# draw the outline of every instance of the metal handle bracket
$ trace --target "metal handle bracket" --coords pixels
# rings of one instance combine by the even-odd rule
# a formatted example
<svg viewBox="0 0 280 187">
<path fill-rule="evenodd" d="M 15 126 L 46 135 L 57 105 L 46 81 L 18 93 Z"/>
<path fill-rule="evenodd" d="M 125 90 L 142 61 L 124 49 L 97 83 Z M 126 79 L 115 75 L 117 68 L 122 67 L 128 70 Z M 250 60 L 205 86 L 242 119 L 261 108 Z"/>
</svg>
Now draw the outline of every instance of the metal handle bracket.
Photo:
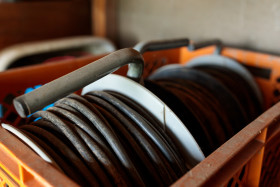
<svg viewBox="0 0 280 187">
<path fill-rule="evenodd" d="M 216 48 L 214 52 L 214 54 L 221 54 L 221 51 L 223 47 L 223 45 L 221 41 L 216 39 L 217 40 L 213 40 L 202 42 L 196 43 L 190 42 L 189 46 L 188 47 L 189 51 L 192 51 L 206 47 L 214 45 L 216 46 Z"/>
<path fill-rule="evenodd" d="M 189 44 L 189 39 L 184 38 L 182 39 L 165 40 L 153 41 L 149 41 L 141 42 L 134 46 L 134 49 L 138 51 L 142 54 L 148 51 L 154 51 L 170 49 L 182 47 L 187 47 Z"/>
<path fill-rule="evenodd" d="M 130 48 L 125 48 L 127 49 L 122 49 L 108 55 L 98 60 L 83 67 L 61 77 L 52 81 L 33 91 L 18 97 L 14 99 L 13 104 L 18 113 L 21 117 L 25 117 L 62 98 L 105 76 L 106 75 L 111 73 L 123 66 L 129 64 L 129 68 L 127 74 L 128 77 L 139 81 L 143 71 L 143 66 L 144 62 L 141 54 L 135 50 Z"/>
</svg>

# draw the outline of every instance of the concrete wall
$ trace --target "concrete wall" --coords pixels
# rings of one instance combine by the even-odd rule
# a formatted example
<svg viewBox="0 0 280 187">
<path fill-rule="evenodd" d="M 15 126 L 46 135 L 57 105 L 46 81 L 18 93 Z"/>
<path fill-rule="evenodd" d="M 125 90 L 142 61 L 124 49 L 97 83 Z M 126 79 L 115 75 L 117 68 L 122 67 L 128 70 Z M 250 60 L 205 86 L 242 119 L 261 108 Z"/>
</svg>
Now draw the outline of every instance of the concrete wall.
<svg viewBox="0 0 280 187">
<path fill-rule="evenodd" d="M 187 37 L 196 41 L 201 41 L 209 39 L 220 39 L 226 44 L 257 50 L 267 51 L 273 53 L 280 54 L 280 0 L 187 0 L 119 0 L 117 8 L 118 23 L 118 35 L 120 46 L 125 47 L 134 45 L 136 42 L 144 40 L 170 38 Z"/>
</svg>

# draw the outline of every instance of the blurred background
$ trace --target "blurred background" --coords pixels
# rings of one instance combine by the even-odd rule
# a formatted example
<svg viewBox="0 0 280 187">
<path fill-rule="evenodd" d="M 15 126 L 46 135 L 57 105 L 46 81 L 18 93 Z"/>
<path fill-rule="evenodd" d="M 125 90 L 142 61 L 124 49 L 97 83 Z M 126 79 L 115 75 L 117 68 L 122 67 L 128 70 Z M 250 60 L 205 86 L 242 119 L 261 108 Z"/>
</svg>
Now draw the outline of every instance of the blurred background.
<svg viewBox="0 0 280 187">
<path fill-rule="evenodd" d="M 104 1 L 98 0 L 5 0 L 0 0 L 0 41 L 0 49 L 13 44 L 22 42 L 70 36 L 92 34 L 94 35 L 105 36 L 113 41 L 119 47 L 125 47 L 132 46 L 138 42 L 143 40 L 187 37 L 197 41 L 202 41 L 215 38 L 222 40 L 225 44 L 255 50 L 279 54 L 280 42 L 279 34 L 280 32 L 280 1 L 276 0 L 269 0 L 265 1 L 257 0 L 237 0 L 233 1 L 215 0 L 210 1 L 196 0 L 168 0 L 164 1 L 156 0 L 151 1 L 147 0 L 135 1 L 137 0 L 106 0 Z"/>
</svg>

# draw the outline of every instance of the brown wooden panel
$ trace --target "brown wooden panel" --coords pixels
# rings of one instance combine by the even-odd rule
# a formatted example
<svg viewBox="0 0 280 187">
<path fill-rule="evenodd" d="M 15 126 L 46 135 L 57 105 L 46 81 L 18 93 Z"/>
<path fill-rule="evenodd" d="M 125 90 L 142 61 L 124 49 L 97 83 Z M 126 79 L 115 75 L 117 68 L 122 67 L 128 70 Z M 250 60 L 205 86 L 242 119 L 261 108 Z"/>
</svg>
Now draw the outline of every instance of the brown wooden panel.
<svg viewBox="0 0 280 187">
<path fill-rule="evenodd" d="M 98 36 L 105 37 L 116 43 L 117 39 L 117 24 L 116 19 L 117 21 L 116 14 L 117 0 L 91 0 L 92 12 L 92 30 L 94 35 Z"/>
<path fill-rule="evenodd" d="M 118 42 L 117 23 L 117 14 L 116 10 L 117 6 L 117 0 L 107 0 L 106 9 L 106 20 L 107 38 L 108 38 L 116 43 L 117 42 Z"/>
<path fill-rule="evenodd" d="M 91 34 L 91 19 L 90 0 L 60 0 L 58 1 L 39 1 L 11 3 L 0 3 L 0 49 L 13 44 L 29 41 L 63 37 L 79 35 L 86 35 Z"/>
<path fill-rule="evenodd" d="M 92 9 L 92 19 L 93 23 L 92 24 L 92 28 L 94 35 L 102 37 L 105 37 L 107 33 L 106 30 L 106 18 L 107 20 L 106 11 L 106 1 L 108 0 L 92 0 L 92 5 L 91 3 Z"/>
</svg>

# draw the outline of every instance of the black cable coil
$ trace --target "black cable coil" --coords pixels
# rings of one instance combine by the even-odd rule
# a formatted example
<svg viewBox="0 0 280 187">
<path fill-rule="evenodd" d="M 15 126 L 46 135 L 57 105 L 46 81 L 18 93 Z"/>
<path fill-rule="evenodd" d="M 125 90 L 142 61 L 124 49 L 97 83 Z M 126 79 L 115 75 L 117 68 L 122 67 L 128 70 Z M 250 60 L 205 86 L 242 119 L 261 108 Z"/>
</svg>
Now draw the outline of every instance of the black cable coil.
<svg viewBox="0 0 280 187">
<path fill-rule="evenodd" d="M 54 106 L 45 111 L 38 111 L 30 117 L 27 125 L 20 126 L 22 132 L 39 144 L 55 161 L 63 172 L 80 185 L 85 186 L 93 185 L 98 186 L 166 186 L 171 184 L 192 168 L 187 168 L 185 161 L 170 137 L 165 131 L 162 124 L 148 111 L 127 97 L 116 92 L 110 91 L 92 91 L 83 96 L 73 94 L 56 102 Z M 184 123 L 200 146 L 205 155 L 208 155 L 245 126 L 261 112 L 261 105 L 257 99 L 255 93 L 241 76 L 229 70 L 213 66 L 209 66 L 190 69 L 184 67 L 168 69 L 151 75 L 144 85 L 166 103 Z"/>
<path fill-rule="evenodd" d="M 196 140 L 206 156 L 210 154 L 259 115 L 262 113 L 262 107 L 255 91 L 245 78 L 230 69 L 214 65 L 204 65 L 198 67 L 190 68 L 179 66 L 166 68 L 151 75 L 145 83 L 145 86 L 155 94 L 171 108 L 182 121 L 189 130 Z"/>
<path fill-rule="evenodd" d="M 146 110 L 128 98 L 118 93 L 107 91 L 102 91 L 88 93 L 84 96 L 80 96 L 73 94 L 56 102 L 54 106 L 45 111 L 36 112 L 30 119 L 31 123 L 20 127 L 24 133 L 39 144 L 57 163 L 66 174 L 80 185 L 125 186 L 138 185 L 136 186 L 153 185 L 168 186 L 188 171 L 182 157 L 175 146 L 162 128 L 162 125 Z"/>
</svg>

